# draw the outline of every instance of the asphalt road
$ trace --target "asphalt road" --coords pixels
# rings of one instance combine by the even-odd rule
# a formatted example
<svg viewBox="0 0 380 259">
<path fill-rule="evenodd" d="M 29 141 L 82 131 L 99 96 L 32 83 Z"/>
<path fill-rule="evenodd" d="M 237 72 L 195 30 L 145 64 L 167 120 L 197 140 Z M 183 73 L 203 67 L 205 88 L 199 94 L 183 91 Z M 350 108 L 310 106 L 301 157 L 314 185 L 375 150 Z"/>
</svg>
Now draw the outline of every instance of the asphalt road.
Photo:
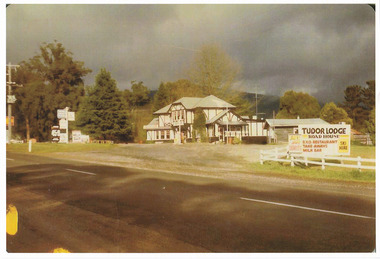
<svg viewBox="0 0 380 259">
<path fill-rule="evenodd" d="M 7 204 L 15 205 L 19 214 L 19 224 L 17 234 L 13 236 L 7 235 L 7 252 L 49 252 L 58 247 L 74 252 L 278 252 L 372 252 L 375 248 L 375 195 L 367 195 L 298 186 L 297 188 L 286 185 L 225 180 L 106 166 L 53 159 L 38 156 L 7 153 Z"/>
</svg>

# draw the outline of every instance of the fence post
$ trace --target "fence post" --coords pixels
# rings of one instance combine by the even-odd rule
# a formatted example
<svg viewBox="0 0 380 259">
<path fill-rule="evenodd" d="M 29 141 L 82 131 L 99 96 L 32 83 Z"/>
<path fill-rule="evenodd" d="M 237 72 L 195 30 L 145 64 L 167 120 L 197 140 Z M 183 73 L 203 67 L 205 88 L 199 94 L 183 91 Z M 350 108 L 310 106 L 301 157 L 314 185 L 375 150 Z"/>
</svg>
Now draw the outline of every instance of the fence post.
<svg viewBox="0 0 380 259">
<path fill-rule="evenodd" d="M 357 160 L 358 158 L 358 163 L 357 163 L 359 171 L 360 173 L 361 171 L 361 158 L 359 155 L 358 157 Z"/>
<path fill-rule="evenodd" d="M 28 151 L 31 152 L 32 150 L 32 140 L 29 140 L 29 146 Z"/>
<path fill-rule="evenodd" d="M 325 159 L 323 156 L 322 161 L 322 170 L 325 170 Z"/>
<path fill-rule="evenodd" d="M 291 166 L 294 167 L 294 156 L 292 155 L 290 156 L 291 160 Z"/>
<path fill-rule="evenodd" d="M 307 156 L 304 156 L 305 163 L 304 161 L 306 167 L 307 165 L 308 167 L 308 160 Z"/>
<path fill-rule="evenodd" d="M 260 164 L 263 165 L 263 150 L 260 150 Z"/>
</svg>

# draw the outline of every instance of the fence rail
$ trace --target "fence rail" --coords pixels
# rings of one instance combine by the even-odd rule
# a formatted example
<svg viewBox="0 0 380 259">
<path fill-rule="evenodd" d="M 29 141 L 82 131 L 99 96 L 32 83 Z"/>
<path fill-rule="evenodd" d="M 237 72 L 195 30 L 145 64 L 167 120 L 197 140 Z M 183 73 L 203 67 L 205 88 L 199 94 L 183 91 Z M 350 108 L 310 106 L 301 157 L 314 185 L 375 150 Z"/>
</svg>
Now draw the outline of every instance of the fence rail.
<svg viewBox="0 0 380 259">
<path fill-rule="evenodd" d="M 323 171 L 326 166 L 342 167 L 349 168 L 355 168 L 359 170 L 365 169 L 374 170 L 376 169 L 376 159 L 370 159 L 358 157 L 343 157 L 323 156 L 311 155 L 291 154 L 287 152 L 287 148 L 276 148 L 273 150 L 263 151 L 262 149 L 260 152 L 260 163 L 262 164 L 266 161 L 270 161 L 285 162 L 290 163 L 291 166 L 294 167 L 296 163 L 302 163 L 307 166 L 310 164 L 321 165 Z M 346 161 L 355 162 L 355 164 L 348 164 L 343 162 Z M 335 163 L 332 161 L 340 161 L 340 163 Z M 374 164 L 372 165 L 367 165 L 368 164 Z M 363 165 L 364 162 L 366 165 Z"/>
</svg>

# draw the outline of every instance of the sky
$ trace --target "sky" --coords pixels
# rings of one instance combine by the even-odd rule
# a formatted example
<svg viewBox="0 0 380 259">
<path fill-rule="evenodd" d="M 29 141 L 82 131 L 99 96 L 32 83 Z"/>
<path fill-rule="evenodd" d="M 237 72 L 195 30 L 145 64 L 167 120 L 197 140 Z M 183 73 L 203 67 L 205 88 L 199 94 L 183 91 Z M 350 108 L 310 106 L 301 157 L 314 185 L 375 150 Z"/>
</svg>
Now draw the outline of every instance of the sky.
<svg viewBox="0 0 380 259">
<path fill-rule="evenodd" d="M 233 59 L 240 65 L 241 70 L 234 87 L 250 92 L 257 91 L 262 94 L 282 96 L 285 91 L 292 90 L 306 92 L 318 98 L 320 102 L 343 102 L 345 87 L 352 85 L 366 85 L 366 81 L 375 79 L 375 12 L 370 6 L 363 4 L 328 4 L 310 5 L 290 4 L 274 5 L 252 4 L 218 5 L 214 4 L 205 5 L 133 4 L 109 5 L 105 4 L 89 5 L 66 5 L 17 4 L 6 7 L 6 62 L 15 64 L 39 54 L 39 46 L 44 42 L 60 41 L 65 48 L 73 53 L 74 60 L 83 61 L 93 72 L 85 77 L 85 85 L 93 85 L 96 74 L 105 67 L 117 82 L 119 89 L 129 89 L 133 80 L 142 81 L 150 89 L 157 89 L 160 82 L 175 81 L 182 78 L 188 78 L 187 74 L 190 64 L 201 47 L 208 44 L 217 44 Z"/>
</svg>

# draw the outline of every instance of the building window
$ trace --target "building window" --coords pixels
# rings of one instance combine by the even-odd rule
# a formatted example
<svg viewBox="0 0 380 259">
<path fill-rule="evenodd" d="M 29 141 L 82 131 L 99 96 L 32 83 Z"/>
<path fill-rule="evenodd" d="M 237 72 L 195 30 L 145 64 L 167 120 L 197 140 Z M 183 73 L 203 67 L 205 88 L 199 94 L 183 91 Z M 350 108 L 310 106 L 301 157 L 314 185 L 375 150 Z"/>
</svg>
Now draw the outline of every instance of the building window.
<svg viewBox="0 0 380 259">
<path fill-rule="evenodd" d="M 165 137 L 165 132 L 163 131 L 161 131 L 161 139 L 164 139 Z"/>
<path fill-rule="evenodd" d="M 169 130 L 167 131 L 166 132 L 166 139 L 170 139 L 170 130 Z"/>
</svg>

